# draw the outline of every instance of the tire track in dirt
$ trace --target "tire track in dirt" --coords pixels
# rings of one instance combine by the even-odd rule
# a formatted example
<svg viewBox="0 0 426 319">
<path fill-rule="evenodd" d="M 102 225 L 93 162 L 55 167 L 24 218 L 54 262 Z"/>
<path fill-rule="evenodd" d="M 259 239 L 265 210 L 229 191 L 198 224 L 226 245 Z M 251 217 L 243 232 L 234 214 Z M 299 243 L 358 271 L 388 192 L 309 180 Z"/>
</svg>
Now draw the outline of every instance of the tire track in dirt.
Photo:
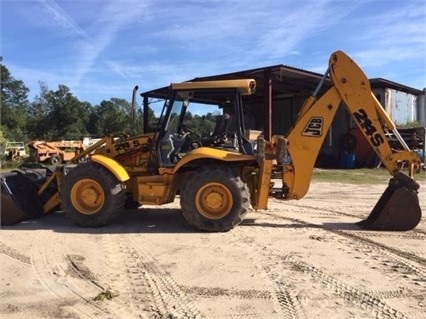
<svg viewBox="0 0 426 319">
<path fill-rule="evenodd" d="M 348 244 L 352 246 L 361 246 L 361 248 L 369 248 L 363 250 L 367 251 L 371 248 L 372 253 L 378 253 L 381 255 L 386 257 L 386 259 L 390 259 L 400 267 L 405 268 L 411 272 L 415 273 L 417 276 L 421 277 L 419 281 L 425 280 L 426 276 L 426 259 L 422 257 L 409 252 L 402 251 L 402 250 L 379 243 L 369 238 L 365 237 L 371 235 L 368 231 L 365 236 L 353 233 L 353 231 L 335 229 L 321 225 L 314 225 L 323 230 L 337 235 L 349 239 Z M 304 225 L 312 225 L 312 223 L 299 218 L 295 218 L 279 215 L 273 212 L 265 212 L 264 214 L 280 219 L 298 223 Z M 420 240 L 417 236 L 409 237 L 411 239 Z M 385 237 L 392 236 L 388 233 L 385 233 Z M 375 233 L 376 237 L 380 237 L 380 233 Z"/>
<path fill-rule="evenodd" d="M 270 291 L 262 290 L 256 290 L 252 289 L 246 290 L 238 289 L 240 290 L 234 290 L 219 288 L 206 287 L 190 286 L 186 286 L 180 285 L 179 287 L 187 294 L 191 294 L 193 295 L 209 297 L 220 296 L 224 296 L 233 298 L 248 299 L 261 299 L 268 300 L 272 299 L 272 294 Z"/>
<path fill-rule="evenodd" d="M 296 294 L 295 290 L 287 285 L 281 276 L 282 265 L 278 266 L 275 260 L 271 260 L 271 256 L 262 248 L 260 248 L 260 243 L 255 242 L 255 239 L 246 235 L 237 234 L 235 230 L 232 234 L 236 239 L 237 242 L 248 248 L 243 249 L 247 252 L 248 257 L 254 265 L 257 265 L 267 278 L 271 285 L 271 294 L 276 304 L 275 309 L 279 316 L 279 318 L 286 319 L 301 319 L 306 318 Z"/>
<path fill-rule="evenodd" d="M 95 303 L 92 298 L 100 292 L 100 288 L 91 281 L 84 278 L 80 279 L 70 275 L 70 258 L 64 253 L 65 242 L 68 235 L 60 234 L 60 236 L 48 230 L 39 230 L 33 242 L 31 249 L 31 266 L 39 280 L 45 288 L 58 298 L 61 303 L 67 306 L 81 318 L 96 318 L 100 316 L 106 317 L 106 311 Z"/>
<path fill-rule="evenodd" d="M 138 235 L 130 235 L 130 242 L 133 247 L 131 248 L 133 253 L 144 267 L 146 271 L 143 273 L 151 289 L 154 293 L 154 298 L 153 298 L 158 310 L 160 310 L 160 318 L 202 318 L 201 314 L 192 303 L 183 290 L 181 290 L 177 284 L 166 270 L 161 265 L 156 259 L 145 250 L 141 249 L 137 243 L 141 241 Z M 126 241 L 122 243 L 128 243 Z"/>
<path fill-rule="evenodd" d="M 312 214 L 312 211 L 305 211 L 305 209 L 310 209 L 315 211 L 315 215 L 332 216 L 345 216 L 353 218 L 362 218 L 358 215 L 349 213 L 322 207 L 300 204 L 293 204 L 286 201 L 285 205 L 297 208 L 301 208 L 301 211 L 298 213 L 307 214 Z M 369 232 L 369 237 L 387 237 L 409 239 L 413 239 L 426 240 L 426 232 L 416 229 L 406 232 L 382 232 L 378 233 L 373 231 Z M 281 217 L 278 214 L 277 217 Z"/>
<path fill-rule="evenodd" d="M 400 299 L 402 303 L 404 298 L 410 298 L 411 301 L 416 302 L 420 305 L 424 303 L 423 297 L 426 290 L 426 266 L 424 258 L 413 253 L 404 251 L 397 248 L 388 246 L 371 239 L 369 235 L 375 232 L 366 232 L 364 231 L 360 234 L 354 230 L 346 230 L 336 229 L 326 225 L 319 224 L 315 224 L 306 219 L 318 216 L 315 206 L 310 208 L 310 215 L 306 214 L 302 216 L 308 218 L 296 218 L 285 216 L 276 211 L 261 212 L 263 214 L 279 220 L 288 221 L 323 231 L 331 235 L 324 237 L 337 243 L 343 244 L 343 249 L 349 257 L 352 253 L 356 253 L 355 258 L 362 258 L 371 262 L 369 266 L 372 270 L 378 265 L 388 277 L 393 278 L 407 282 L 410 286 L 410 291 L 404 291 L 399 290 L 389 291 L 361 291 L 364 295 L 363 299 L 369 302 L 368 298 L 373 298 L 378 300 L 386 305 L 383 299 L 393 298 Z M 392 237 L 398 240 L 403 234 L 405 239 L 418 241 L 422 240 L 423 236 L 422 232 L 410 232 L 410 235 L 398 233 L 393 233 L 385 232 L 384 237 Z M 278 227 L 269 228 L 268 232 L 287 231 L 287 227 Z M 255 229 L 261 229 L 266 230 L 265 225 L 259 224 Z M 407 313 L 414 314 L 417 310 L 411 311 L 407 309 Z M 381 237 L 376 231 L 374 238 Z M 400 311 L 394 310 L 400 315 L 405 315 Z M 320 241 L 322 236 L 311 236 L 318 237 Z M 306 265 L 301 269 L 307 270 Z M 385 316 L 390 316 L 390 313 L 386 313 Z M 360 295 L 360 291 L 357 291 L 357 295 Z M 422 244 L 417 241 L 417 245 Z M 413 317 L 417 318 L 416 313 Z"/>
<path fill-rule="evenodd" d="M 334 229 L 326 228 L 329 231 L 334 233 L 340 236 L 343 236 L 356 241 L 357 242 L 363 242 L 366 246 L 375 248 L 374 250 L 384 255 L 393 260 L 397 263 L 402 265 L 411 271 L 415 272 L 419 276 L 426 278 L 426 259 L 413 253 L 408 252 L 392 247 L 379 243 L 364 236 L 355 234 L 350 231 L 346 231 Z M 369 234 L 365 235 L 370 237 Z M 418 240 L 417 238 L 414 239 Z"/>
<path fill-rule="evenodd" d="M 150 292 L 148 283 L 144 279 L 131 251 L 129 251 L 119 238 L 125 235 L 115 234 L 102 234 L 102 245 L 106 260 L 105 274 L 100 279 L 103 285 L 114 294 L 115 298 L 108 303 L 108 307 L 113 314 L 118 318 L 147 318 L 152 317 L 153 309 L 153 303 Z"/>
<path fill-rule="evenodd" d="M 180 288 L 166 270 L 159 264 L 157 260 L 146 251 L 140 248 L 141 239 L 136 235 L 127 234 L 125 235 L 116 235 L 108 234 L 105 238 L 105 244 L 108 251 L 108 256 L 109 263 L 107 280 L 111 283 L 111 289 L 118 292 L 124 296 L 125 307 L 121 309 L 117 314 L 143 318 L 175 318 L 190 319 L 202 318 L 202 316 L 187 296 L 183 289 Z M 136 301 L 128 305 L 128 300 Z M 120 295 L 116 298 L 120 301 Z"/>
<path fill-rule="evenodd" d="M 283 263 L 290 262 L 295 267 L 299 268 L 302 272 L 307 273 L 315 279 L 320 281 L 342 298 L 358 304 L 362 307 L 367 306 L 376 314 L 376 317 L 383 318 L 408 318 L 404 314 L 388 305 L 376 296 L 367 291 L 363 291 L 342 282 L 340 280 L 313 266 L 300 261 L 296 261 L 291 257 L 285 256 L 280 258 Z"/>
<path fill-rule="evenodd" d="M 282 287 L 286 285 L 278 279 L 281 272 L 285 269 L 292 269 L 311 276 L 316 282 L 320 282 L 338 296 L 353 303 L 357 304 L 361 307 L 367 307 L 376 314 L 375 317 L 380 318 L 390 318 L 388 319 L 398 318 L 409 319 L 406 315 L 388 305 L 377 296 L 370 292 L 361 290 L 345 283 L 337 278 L 314 266 L 301 260 L 296 257 L 288 255 L 284 255 L 279 251 L 269 246 L 256 241 L 250 235 L 250 231 L 245 230 L 240 235 L 245 243 L 249 245 L 248 251 L 253 251 L 257 253 L 252 255 L 255 261 L 259 262 L 269 278 L 275 281 L 278 293 L 278 295 L 282 295 L 281 293 Z M 284 289 L 285 298 L 280 298 L 280 304 L 284 313 L 283 318 L 303 318 L 303 308 L 298 301 L 296 290 Z"/>
<path fill-rule="evenodd" d="M 26 255 L 0 241 L 0 253 L 1 253 L 20 262 L 25 263 L 23 264 L 31 265 L 31 261 L 30 257 Z"/>
</svg>

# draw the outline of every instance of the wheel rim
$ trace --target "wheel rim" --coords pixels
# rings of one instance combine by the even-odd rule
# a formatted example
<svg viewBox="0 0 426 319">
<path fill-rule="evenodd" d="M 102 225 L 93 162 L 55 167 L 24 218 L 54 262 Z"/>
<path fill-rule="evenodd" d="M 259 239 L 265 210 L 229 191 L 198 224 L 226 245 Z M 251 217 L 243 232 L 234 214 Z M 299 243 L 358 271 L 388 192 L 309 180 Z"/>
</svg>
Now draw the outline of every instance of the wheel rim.
<svg viewBox="0 0 426 319">
<path fill-rule="evenodd" d="M 196 205 L 197 209 L 201 215 L 207 218 L 216 220 L 222 218 L 227 215 L 230 211 L 232 207 L 233 201 L 232 195 L 228 188 L 218 183 L 208 183 L 198 190 L 196 196 Z"/>
<path fill-rule="evenodd" d="M 100 210 L 103 205 L 105 201 L 105 195 L 103 189 L 100 184 L 93 180 L 89 179 L 82 179 L 75 183 L 71 190 L 71 201 L 73 206 L 81 213 L 87 215 L 95 214 Z"/>
</svg>

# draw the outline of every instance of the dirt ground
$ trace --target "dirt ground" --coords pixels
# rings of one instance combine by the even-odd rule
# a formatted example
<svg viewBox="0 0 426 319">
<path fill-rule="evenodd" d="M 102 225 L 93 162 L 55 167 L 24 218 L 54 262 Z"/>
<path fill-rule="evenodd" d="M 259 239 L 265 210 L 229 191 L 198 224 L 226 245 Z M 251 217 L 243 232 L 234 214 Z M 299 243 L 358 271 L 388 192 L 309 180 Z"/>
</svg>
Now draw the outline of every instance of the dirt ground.
<svg viewBox="0 0 426 319">
<path fill-rule="evenodd" d="M 0 239 L 1 274 L 0 278 L 0 318 L 112 318 L 272 318 L 426 318 L 426 223 L 424 218 L 415 230 L 406 232 L 377 232 L 360 230 L 355 223 L 368 215 L 386 185 L 355 185 L 318 182 L 312 184 L 308 195 L 300 201 L 281 202 L 272 200 L 268 211 L 252 211 L 241 225 L 227 233 L 199 233 L 190 228 L 180 213 L 178 201 L 160 208 L 146 207 L 128 212 L 109 226 L 97 229 L 79 227 L 71 224 L 62 213 L 55 213 L 38 220 L 24 222 L 13 226 L 2 227 Z M 422 188 L 419 196 L 422 209 L 426 213 L 426 181 L 423 173 L 420 181 Z"/>
</svg>

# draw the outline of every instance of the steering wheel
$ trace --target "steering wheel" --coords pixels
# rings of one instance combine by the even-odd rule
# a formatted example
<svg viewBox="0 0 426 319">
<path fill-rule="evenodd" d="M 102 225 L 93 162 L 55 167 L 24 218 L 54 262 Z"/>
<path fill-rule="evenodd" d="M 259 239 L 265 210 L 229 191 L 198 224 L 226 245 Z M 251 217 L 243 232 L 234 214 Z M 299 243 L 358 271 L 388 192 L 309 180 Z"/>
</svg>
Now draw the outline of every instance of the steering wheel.
<svg viewBox="0 0 426 319">
<path fill-rule="evenodd" d="M 191 150 L 201 146 L 200 140 L 201 136 L 200 134 L 196 132 L 186 125 L 182 123 L 179 130 L 179 134 L 185 141 L 183 148 L 188 148 L 186 149 Z M 192 139 L 191 137 L 192 134 Z"/>
<path fill-rule="evenodd" d="M 180 131 L 180 133 L 184 136 L 188 136 L 186 135 L 192 134 L 196 136 L 197 137 L 201 137 L 201 135 L 191 129 L 191 128 L 184 124 L 181 124 Z"/>
</svg>

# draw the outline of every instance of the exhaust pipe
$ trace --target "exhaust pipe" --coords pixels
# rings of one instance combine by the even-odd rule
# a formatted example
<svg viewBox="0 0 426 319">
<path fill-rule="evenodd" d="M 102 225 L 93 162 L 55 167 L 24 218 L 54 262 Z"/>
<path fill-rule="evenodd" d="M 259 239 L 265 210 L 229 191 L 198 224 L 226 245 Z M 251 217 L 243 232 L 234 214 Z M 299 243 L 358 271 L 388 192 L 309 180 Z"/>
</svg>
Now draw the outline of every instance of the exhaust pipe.
<svg viewBox="0 0 426 319">
<path fill-rule="evenodd" d="M 357 224 L 362 228 L 368 230 L 395 231 L 405 231 L 413 229 L 417 226 L 421 219 L 421 215 L 422 215 L 417 192 L 420 186 L 412 179 L 408 176 L 399 172 L 389 181 L 389 184 L 370 214 L 367 219 L 361 221 Z"/>
<path fill-rule="evenodd" d="M 130 115 L 130 121 L 131 129 L 130 133 L 132 137 L 134 134 L 135 121 L 136 105 L 136 95 L 138 88 L 138 86 L 136 85 L 133 90 L 132 95 L 132 99 Z"/>
</svg>

